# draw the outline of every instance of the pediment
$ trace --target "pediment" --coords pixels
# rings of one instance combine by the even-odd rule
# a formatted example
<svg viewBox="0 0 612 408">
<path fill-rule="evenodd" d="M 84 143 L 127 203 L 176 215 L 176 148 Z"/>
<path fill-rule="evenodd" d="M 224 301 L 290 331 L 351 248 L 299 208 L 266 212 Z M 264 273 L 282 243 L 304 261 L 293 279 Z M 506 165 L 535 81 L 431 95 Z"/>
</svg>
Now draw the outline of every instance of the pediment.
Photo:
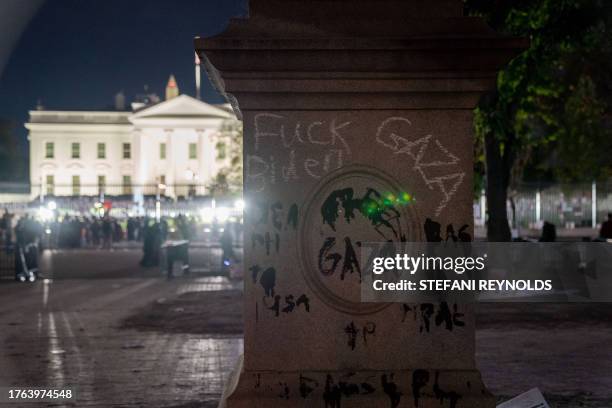
<svg viewBox="0 0 612 408">
<path fill-rule="evenodd" d="M 131 122 L 135 119 L 177 119 L 210 118 L 229 119 L 234 116 L 232 113 L 199 100 L 187 95 L 179 95 L 178 97 L 149 106 L 135 112 L 130 118 Z"/>
</svg>

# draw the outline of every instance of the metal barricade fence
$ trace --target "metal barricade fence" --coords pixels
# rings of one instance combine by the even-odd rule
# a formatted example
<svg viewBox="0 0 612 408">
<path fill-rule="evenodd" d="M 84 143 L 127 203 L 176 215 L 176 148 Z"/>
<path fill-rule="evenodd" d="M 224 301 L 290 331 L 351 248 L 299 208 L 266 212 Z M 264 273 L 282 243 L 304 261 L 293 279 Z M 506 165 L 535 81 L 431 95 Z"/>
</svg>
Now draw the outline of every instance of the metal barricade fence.
<svg viewBox="0 0 612 408">
<path fill-rule="evenodd" d="M 12 244 L 3 244 L 0 248 L 0 279 L 8 278 L 13 279 L 15 278 L 15 246 Z"/>
<path fill-rule="evenodd" d="M 39 185 L 34 185 L 29 188 L 30 193 L 23 193 L 19 195 L 5 193 L 0 182 L 0 210 L 6 210 L 17 219 L 27 213 L 38 219 L 50 219 L 58 216 L 99 217 L 109 212 L 112 217 L 122 219 L 129 217 L 146 216 L 151 218 L 158 217 L 174 217 L 180 214 L 210 220 L 221 217 L 219 223 L 224 223 L 226 219 L 237 220 L 242 219 L 243 203 L 238 192 L 212 195 L 210 189 L 203 185 L 169 185 L 162 188 L 152 185 L 107 185 L 102 188 L 90 185 L 82 185 L 74 191 L 64 185 L 53 186 L 52 194 L 48 194 L 48 189 L 41 189 Z"/>
<path fill-rule="evenodd" d="M 517 227 L 525 228 L 541 228 L 541 224 L 545 221 L 552 223 L 560 228 L 598 228 L 612 210 L 612 182 L 594 182 L 592 183 L 555 184 L 548 185 L 528 183 L 521 184 L 513 194 L 515 209 L 513 210 L 509 199 L 507 205 L 508 219 L 512 222 L 514 214 Z M 486 200 L 483 194 L 474 204 L 475 225 L 485 225 L 483 217 L 486 213 L 483 209 L 483 203 L 486 209 Z"/>
</svg>

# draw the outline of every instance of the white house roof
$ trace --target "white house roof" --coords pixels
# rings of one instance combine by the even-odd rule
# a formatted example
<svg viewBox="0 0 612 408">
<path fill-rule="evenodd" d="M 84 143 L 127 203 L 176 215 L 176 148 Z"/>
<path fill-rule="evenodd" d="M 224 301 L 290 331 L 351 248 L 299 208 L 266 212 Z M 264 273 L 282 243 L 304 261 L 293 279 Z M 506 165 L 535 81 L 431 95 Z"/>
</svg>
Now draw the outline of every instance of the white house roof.
<svg viewBox="0 0 612 408">
<path fill-rule="evenodd" d="M 132 112 L 122 111 L 61 111 L 39 110 L 33 110 L 29 112 L 30 116 L 30 123 L 57 124 L 111 124 L 116 125 L 125 124 L 129 124 L 129 117 Z"/>
<path fill-rule="evenodd" d="M 224 105 L 218 106 L 214 106 L 192 97 L 188 95 L 183 94 L 169 100 L 163 101 L 154 105 L 145 107 L 137 111 L 130 117 L 130 121 L 134 122 L 135 120 L 144 119 L 170 119 L 175 120 L 183 118 L 186 119 L 207 118 L 214 119 L 229 119 L 234 117 L 233 111 L 227 109 Z"/>
<path fill-rule="evenodd" d="M 122 131 L 130 131 L 134 126 L 141 127 L 152 127 L 183 128 L 188 127 L 205 128 L 209 126 L 218 126 L 219 122 L 229 119 L 236 119 L 230 104 L 212 105 L 184 94 L 171 99 L 163 101 L 153 105 L 149 105 L 133 112 L 129 111 L 56 111 L 36 110 L 30 111 L 30 121 L 24 125 L 28 130 L 55 131 L 80 131 L 85 127 L 92 131 L 107 131 L 111 130 Z"/>
</svg>

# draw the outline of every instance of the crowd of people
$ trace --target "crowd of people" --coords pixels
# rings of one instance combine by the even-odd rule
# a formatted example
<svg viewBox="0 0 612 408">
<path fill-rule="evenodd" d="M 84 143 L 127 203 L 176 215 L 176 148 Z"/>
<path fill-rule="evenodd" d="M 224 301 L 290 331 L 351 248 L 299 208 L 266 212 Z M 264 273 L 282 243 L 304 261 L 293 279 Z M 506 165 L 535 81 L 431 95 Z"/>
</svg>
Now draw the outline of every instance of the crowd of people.
<svg viewBox="0 0 612 408">
<path fill-rule="evenodd" d="M 222 224 L 216 223 L 204 225 L 195 217 L 190 217 L 180 214 L 175 217 L 162 217 L 158 220 L 149 216 L 120 218 L 111 217 L 108 213 L 101 217 L 63 215 L 44 220 L 34 218 L 28 213 L 18 216 L 5 209 L 4 213 L 0 218 L 0 254 L 24 254 L 15 257 L 15 267 L 16 277 L 25 274 L 23 280 L 26 281 L 28 271 L 37 269 L 39 251 L 47 248 L 52 249 L 92 248 L 111 249 L 114 244 L 131 241 L 141 245 L 143 250 L 143 255 L 140 265 L 146 267 L 159 266 L 162 244 L 168 240 L 194 241 L 203 240 L 220 244 L 222 252 L 222 269 L 239 261 L 232 246 L 237 243 L 233 238 L 241 236 L 242 231 L 241 224 L 236 222 Z"/>
<path fill-rule="evenodd" d="M 4 245 L 17 244 L 22 245 L 37 241 L 42 247 L 51 248 L 97 248 L 110 249 L 113 244 L 131 241 L 145 243 L 148 235 L 154 234 L 156 241 L 163 242 L 169 239 L 178 239 L 193 240 L 202 239 L 203 229 L 195 217 L 190 217 L 180 214 L 174 217 L 163 217 L 158 221 L 154 218 L 144 216 L 119 218 L 112 217 L 108 214 L 101 217 L 89 216 L 58 216 L 46 221 L 39 220 L 26 213 L 18 217 L 5 210 L 0 220 L 0 240 Z M 207 229 L 209 238 L 218 241 L 222 234 L 223 226 L 213 225 Z"/>
</svg>

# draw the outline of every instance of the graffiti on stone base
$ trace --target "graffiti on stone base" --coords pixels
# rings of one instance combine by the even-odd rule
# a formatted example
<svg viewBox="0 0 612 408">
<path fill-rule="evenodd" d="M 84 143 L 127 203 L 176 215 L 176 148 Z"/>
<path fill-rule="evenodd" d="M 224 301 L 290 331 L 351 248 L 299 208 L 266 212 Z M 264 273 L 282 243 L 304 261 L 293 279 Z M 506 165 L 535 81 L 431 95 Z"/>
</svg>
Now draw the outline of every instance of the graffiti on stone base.
<svg viewBox="0 0 612 408">
<path fill-rule="evenodd" d="M 377 130 L 376 139 L 378 143 L 389 149 L 394 153 L 410 160 L 412 168 L 421 178 L 427 187 L 431 190 L 438 190 L 441 195 L 441 199 L 434 213 L 437 217 L 450 202 L 465 179 L 466 173 L 461 170 L 459 157 L 454 154 L 437 138 L 433 134 L 413 135 L 412 122 L 405 117 L 390 117 L 382 121 Z"/>
<path fill-rule="evenodd" d="M 352 321 L 344 327 L 344 333 L 347 337 L 347 344 L 351 350 L 355 350 L 358 344 L 359 343 L 364 345 L 362 346 L 367 346 L 368 338 L 370 336 L 374 336 L 376 332 L 376 324 L 370 321 L 366 322 L 362 325 L 356 325 L 354 321 Z"/>
<path fill-rule="evenodd" d="M 254 151 L 246 155 L 245 162 L 246 185 L 251 192 L 263 192 L 268 185 L 293 182 L 305 179 L 318 179 L 330 172 L 343 166 L 351 158 L 351 150 L 348 140 L 348 128 L 351 122 L 332 118 L 328 120 L 293 121 L 283 115 L 272 113 L 259 113 L 254 116 Z M 277 156 L 264 155 L 261 151 L 262 143 L 270 143 L 285 149 L 283 155 Z M 305 151 L 309 151 L 308 155 L 300 155 Z"/>
<path fill-rule="evenodd" d="M 360 374 L 355 372 L 349 372 L 342 374 L 311 372 L 301 372 L 294 374 L 298 377 L 284 376 L 280 378 L 273 376 L 266 382 L 259 373 L 255 375 L 254 387 L 257 392 L 269 393 L 279 399 L 287 401 L 296 398 L 312 401 L 315 405 L 317 400 L 322 400 L 323 406 L 327 408 L 341 408 L 349 404 L 351 400 L 358 400 L 365 397 L 369 401 L 380 401 L 387 400 L 384 406 L 395 408 L 406 402 L 404 398 L 410 399 L 408 404 L 416 408 L 423 407 L 425 402 L 434 400 L 442 406 L 450 408 L 457 408 L 459 402 L 464 396 L 456 390 L 450 389 L 441 379 L 441 372 L 436 370 L 417 369 L 411 372 L 387 372 L 379 373 L 373 372 Z M 471 388 L 468 381 L 467 391 Z"/>
<path fill-rule="evenodd" d="M 355 223 L 358 216 L 366 220 L 380 240 L 398 242 L 403 242 L 407 239 L 401 223 L 401 214 L 398 207 L 409 204 L 412 198 L 408 193 L 403 195 L 389 193 L 385 195 L 373 188 L 367 187 L 363 194 L 358 194 L 350 187 L 333 190 L 323 201 L 320 211 L 323 226 L 327 226 L 330 231 L 329 235 L 324 238 L 318 254 L 318 270 L 324 276 L 329 277 L 338 273 L 339 279 L 344 280 L 348 275 L 356 274 L 361 283 L 361 269 L 356 249 L 362 243 L 347 236 L 343 238 L 335 236 L 338 224 L 341 221 L 348 224 Z"/>
<path fill-rule="evenodd" d="M 255 200 L 250 204 L 250 208 L 248 214 L 252 226 L 260 230 L 251 234 L 251 248 L 254 250 L 263 248 L 268 256 L 272 253 L 277 254 L 281 252 L 281 239 L 285 231 L 296 231 L 298 222 L 298 208 L 297 204 L 284 205 L 281 201 L 270 202 L 266 200 Z"/>
<path fill-rule="evenodd" d="M 419 333 L 429 333 L 435 327 L 439 327 L 451 332 L 456 328 L 466 327 L 463 319 L 465 314 L 459 311 L 459 306 L 455 303 L 451 309 L 447 302 L 440 302 L 437 306 L 432 303 L 414 304 L 402 304 L 402 322 L 406 322 L 411 314 L 414 321 L 419 322 Z"/>
<path fill-rule="evenodd" d="M 456 232 L 453 223 L 447 224 L 445 237 L 442 237 L 442 226 L 440 223 L 427 218 L 424 224 L 424 231 L 428 242 L 472 242 L 472 237 L 469 232 L 470 228 L 468 224 L 463 224 Z"/>
<path fill-rule="evenodd" d="M 306 312 L 310 312 L 310 300 L 306 294 L 295 295 L 289 294 L 282 296 L 276 292 L 276 280 L 277 272 L 274 267 L 262 267 L 256 264 L 250 268 L 252 284 L 259 285 L 263 291 L 261 303 L 264 309 L 273 312 L 275 317 L 279 317 L 281 313 L 289 314 L 298 309 L 302 309 Z M 255 308 L 256 314 L 256 322 L 259 318 L 259 302 L 256 302 Z"/>
<path fill-rule="evenodd" d="M 340 378 L 336 381 L 332 375 L 328 374 L 325 381 L 325 387 L 323 393 L 323 399 L 326 408 L 341 408 L 341 403 L 343 398 L 347 398 L 347 399 L 361 395 L 373 394 L 377 389 L 368 381 L 357 382 L 351 379 L 352 375 L 348 375 Z"/>
</svg>

